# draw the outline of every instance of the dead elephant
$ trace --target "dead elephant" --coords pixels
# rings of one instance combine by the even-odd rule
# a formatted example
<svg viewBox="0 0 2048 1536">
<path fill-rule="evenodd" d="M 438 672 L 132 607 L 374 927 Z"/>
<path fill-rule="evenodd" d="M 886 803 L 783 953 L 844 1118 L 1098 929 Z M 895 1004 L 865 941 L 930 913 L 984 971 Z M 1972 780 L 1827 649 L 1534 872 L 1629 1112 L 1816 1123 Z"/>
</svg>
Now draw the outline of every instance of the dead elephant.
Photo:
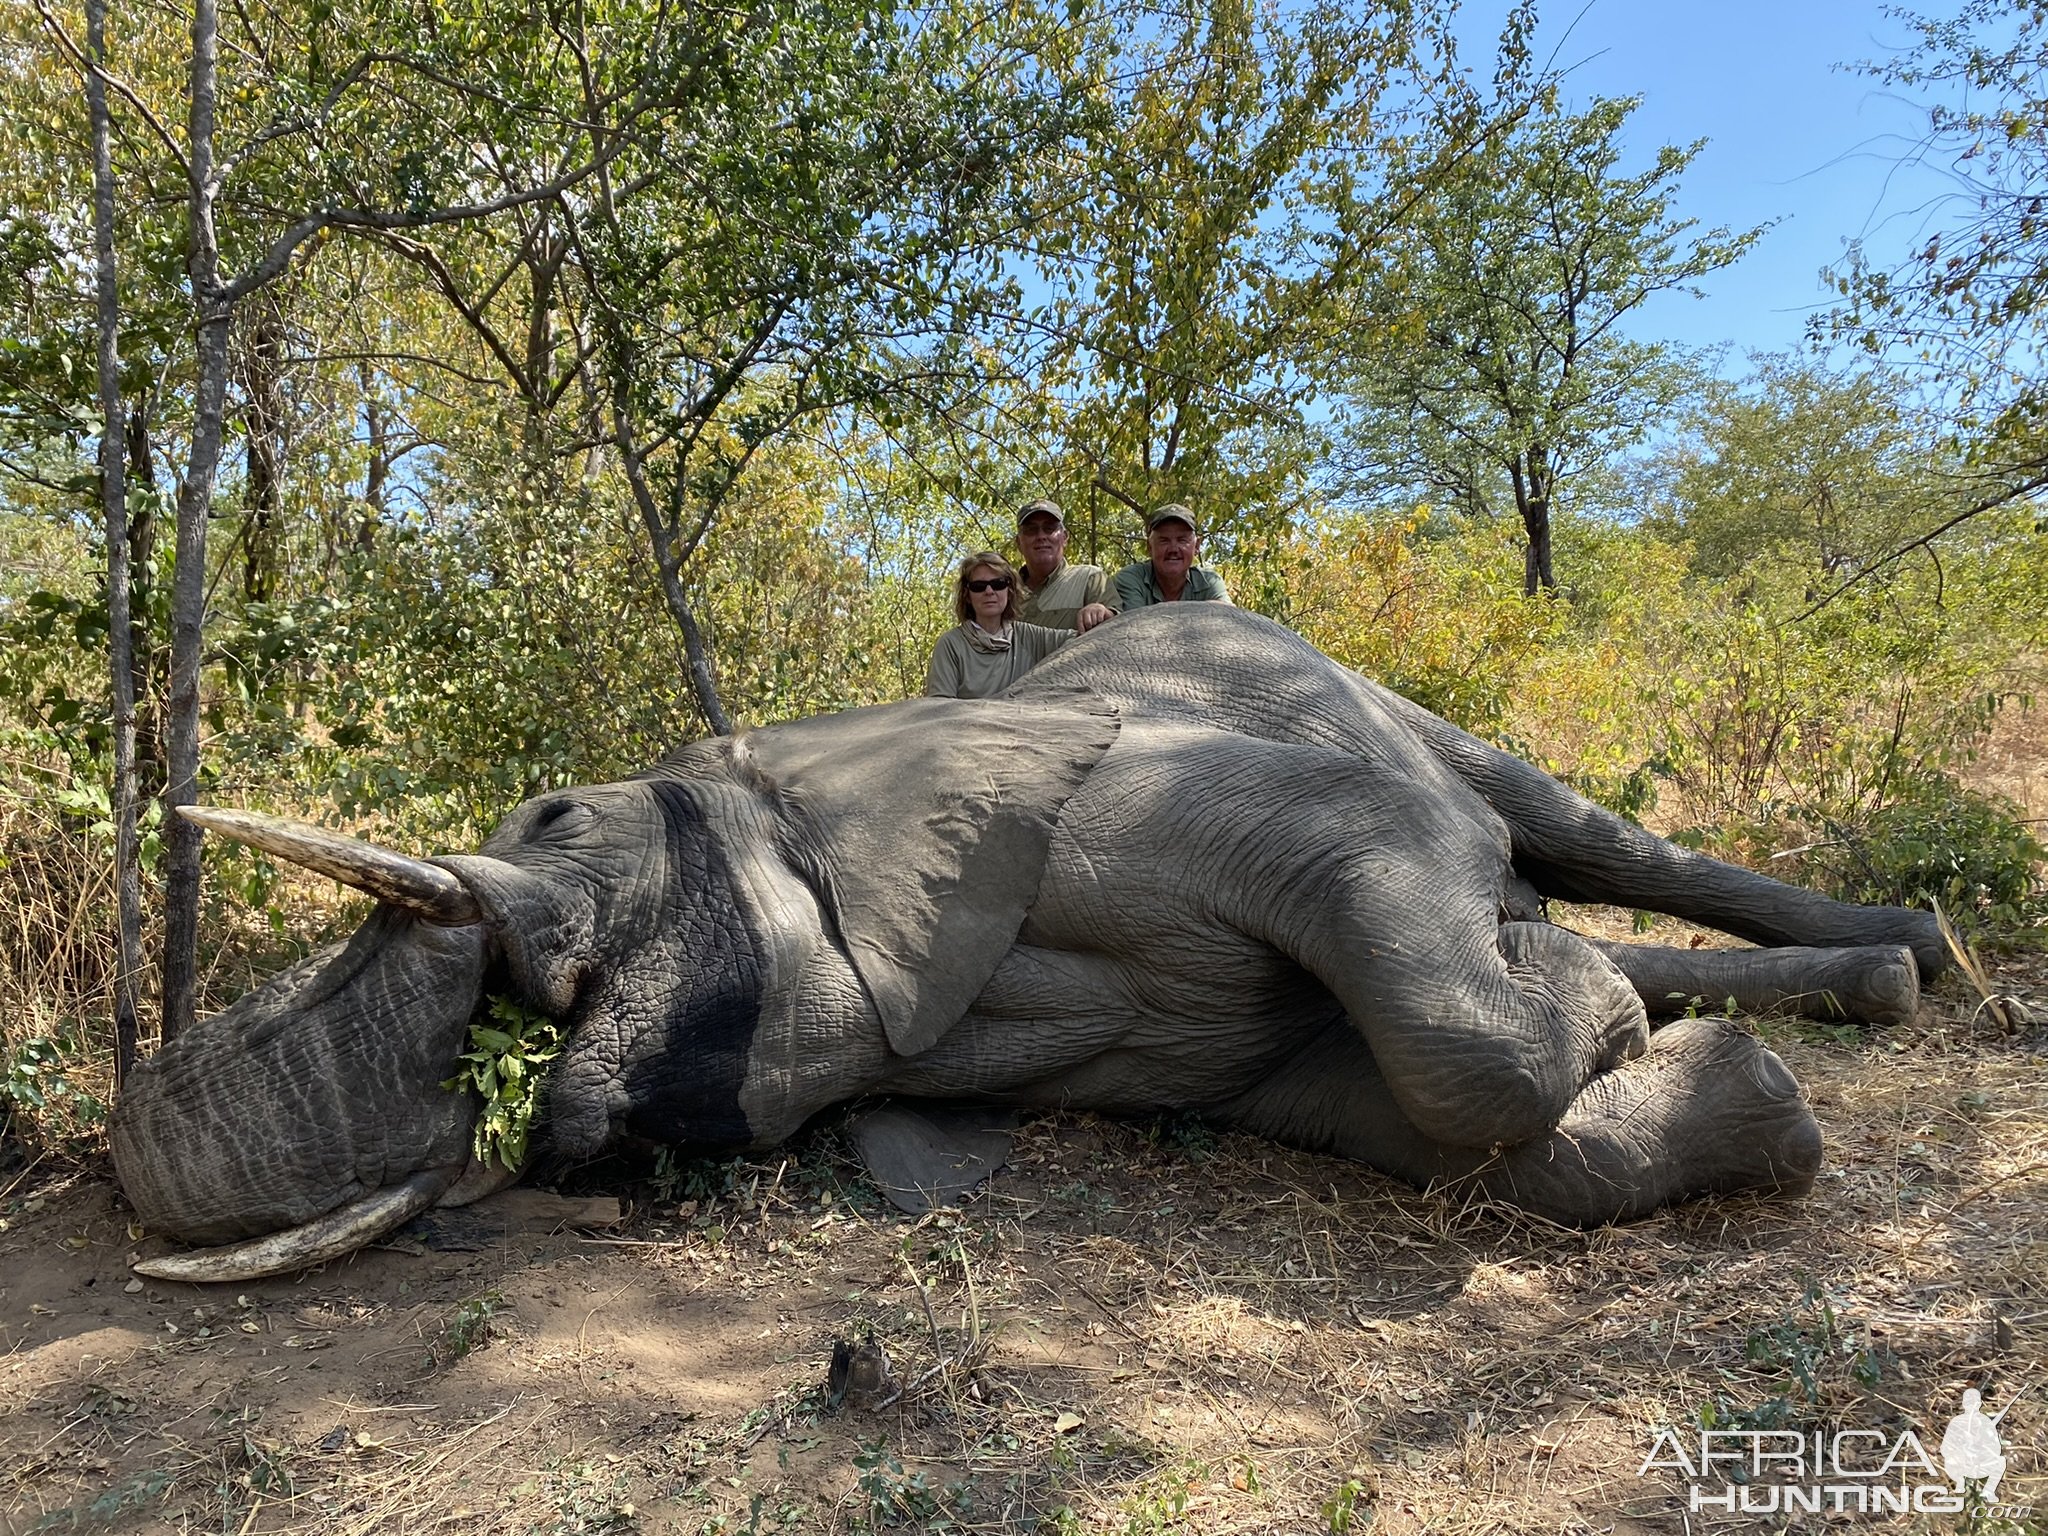
<svg viewBox="0 0 2048 1536">
<path fill-rule="evenodd" d="M 158 1275 L 224 1279 L 300 1266 L 363 1244 L 430 1203 L 461 1200 L 504 1180 L 471 1164 L 472 1101 L 442 1089 L 485 993 L 508 991 L 568 1029 L 545 1098 L 546 1136 L 566 1155 L 592 1155 L 620 1137 L 741 1147 L 776 1143 L 826 1108 L 865 1094 L 1142 1114 L 1171 1110 L 1361 1160 L 1416 1183 L 1470 1177 L 1496 1197 L 1571 1223 L 1627 1218 L 1690 1195 L 1757 1188 L 1803 1192 L 1822 1159 L 1818 1126 L 1778 1057 L 1726 1022 L 1691 1018 L 1652 1032 L 1645 1012 L 1677 990 L 1759 1007 L 1804 997 L 1864 1018 L 1908 1016 L 1942 947 L 1928 914 L 1844 905 L 1674 847 L 1326 658 L 1280 626 L 1227 606 L 1143 610 L 1084 636 L 994 701 L 913 700 L 698 742 L 634 780 L 544 795 L 518 808 L 476 854 L 420 861 L 280 822 L 244 819 L 236 834 L 365 887 L 383 904 L 348 944 L 310 958 L 183 1037 L 136 1072 L 112 1125 L 120 1181 L 150 1229 L 226 1250 L 151 1263 Z M 1689 954 L 1599 943 L 1531 917 L 1534 895 L 1674 912 L 1776 948 Z"/>
</svg>

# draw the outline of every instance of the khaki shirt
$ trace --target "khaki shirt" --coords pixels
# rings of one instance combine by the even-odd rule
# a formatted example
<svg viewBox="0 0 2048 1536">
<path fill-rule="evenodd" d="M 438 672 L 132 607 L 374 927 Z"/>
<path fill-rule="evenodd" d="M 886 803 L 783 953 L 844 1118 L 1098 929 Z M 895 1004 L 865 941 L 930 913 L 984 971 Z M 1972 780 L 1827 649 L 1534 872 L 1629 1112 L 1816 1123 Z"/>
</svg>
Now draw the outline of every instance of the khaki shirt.
<svg viewBox="0 0 2048 1536">
<path fill-rule="evenodd" d="M 1101 567 L 1084 564 L 1073 564 L 1063 561 L 1040 588 L 1032 590 L 1027 577 L 1020 582 L 1019 618 L 1029 623 L 1056 629 L 1077 630 L 1079 613 L 1084 607 L 1098 603 L 1115 610 L 1119 605 L 1113 580 Z"/>
<path fill-rule="evenodd" d="M 941 636 L 932 655 L 924 693 L 929 696 L 975 699 L 992 697 L 1023 676 L 1032 666 L 1073 637 L 1073 632 L 1013 621 L 1010 627 L 1011 643 L 1007 650 L 989 651 L 976 650 L 965 633 L 965 625 L 957 625 Z"/>
<path fill-rule="evenodd" d="M 1114 577 L 1122 611 L 1168 602 L 1157 582 L 1152 561 L 1148 558 L 1126 566 Z M 1214 572 L 1191 566 L 1179 601 L 1211 601 L 1230 602 L 1224 583 Z"/>
</svg>

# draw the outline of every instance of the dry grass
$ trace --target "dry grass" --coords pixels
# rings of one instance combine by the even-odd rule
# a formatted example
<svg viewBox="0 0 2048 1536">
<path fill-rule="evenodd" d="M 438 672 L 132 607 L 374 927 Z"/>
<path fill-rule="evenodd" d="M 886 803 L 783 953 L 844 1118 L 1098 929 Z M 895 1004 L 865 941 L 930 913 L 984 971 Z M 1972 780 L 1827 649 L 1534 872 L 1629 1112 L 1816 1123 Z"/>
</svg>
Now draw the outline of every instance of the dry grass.
<svg viewBox="0 0 2048 1536">
<path fill-rule="evenodd" d="M 46 1086 L 61 1072 L 61 1083 L 34 1112 L 19 1114 L 0 1141 L 0 1179 L 22 1170 L 7 1165 L 8 1154 L 25 1152 L 32 1160 L 72 1167 L 98 1150 L 97 1124 L 113 1092 L 113 1019 L 117 950 L 112 835 L 93 813 L 64 806 L 34 763 L 0 761 L 0 1068 L 19 1062 L 28 1046 Z M 262 863 L 261 877 L 274 885 L 266 901 L 255 904 L 223 891 L 222 870 L 235 879 L 253 871 L 258 857 L 240 849 L 215 852 L 204 917 L 206 965 L 198 979 L 201 1015 L 224 1006 L 309 947 L 309 941 L 344 931 L 367 905 L 325 880 Z M 144 879 L 143 971 L 138 978 L 139 1010 L 146 1027 L 155 1017 L 161 895 Z M 20 1101 L 0 1092 L 0 1125 Z M 140 1046 L 145 1056 L 157 1042 L 145 1037 Z M 287 933 L 280 914 L 292 913 Z"/>
<path fill-rule="evenodd" d="M 1988 1034 L 1968 994 L 1952 992 L 1909 1027 L 1873 1035 L 1782 1021 L 1761 1026 L 1805 1083 L 1829 1136 L 1830 1165 L 1813 1199 L 1698 1203 L 1628 1227 L 1582 1233 L 1391 1183 L 1358 1167 L 1188 1125 L 1140 1126 L 1057 1116 L 1025 1127 L 1012 1169 L 970 1210 L 909 1220 L 877 1208 L 829 1132 L 768 1160 L 688 1170 L 725 1190 L 685 1199 L 681 1170 L 661 1169 L 622 1235 L 501 1243 L 479 1256 L 379 1253 L 300 1281 L 266 1282 L 235 1298 L 172 1286 L 90 1314 L 85 1278 L 118 1292 L 122 1219 L 106 1191 L 62 1191 L 0 1235 L 0 1258 L 22 1277 L 0 1301 L 11 1351 L 0 1366 L 0 1464 L 12 1464 L 11 1528 L 282 1532 L 847 1532 L 882 1529 L 1151 1533 L 1373 1530 L 1459 1532 L 1695 1531 L 1743 1525 L 1686 1511 L 1674 1473 L 1637 1474 L 1658 1427 L 1721 1420 L 1916 1431 L 1932 1448 L 1966 1384 L 2004 1405 L 2010 1514 L 1975 1531 L 2041 1529 L 2048 1478 L 2048 1038 Z M 869 1335 L 885 1344 L 902 1390 L 875 1412 L 827 1402 L 823 1380 L 832 1340 Z M 2003 989 L 2043 997 L 2044 976 L 2005 969 Z M 1958 1529 L 1954 1518 L 1920 1517 L 1894 1529 Z"/>
</svg>

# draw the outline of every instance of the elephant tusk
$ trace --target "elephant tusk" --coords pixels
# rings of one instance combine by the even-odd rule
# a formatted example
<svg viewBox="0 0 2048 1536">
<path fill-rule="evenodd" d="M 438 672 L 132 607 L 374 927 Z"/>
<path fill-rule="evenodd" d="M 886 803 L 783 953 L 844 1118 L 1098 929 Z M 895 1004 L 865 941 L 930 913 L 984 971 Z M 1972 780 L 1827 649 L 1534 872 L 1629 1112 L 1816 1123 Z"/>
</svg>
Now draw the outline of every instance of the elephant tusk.
<svg viewBox="0 0 2048 1536">
<path fill-rule="evenodd" d="M 142 1261 L 132 1266 L 136 1273 L 153 1278 L 200 1283 L 248 1280 L 302 1269 L 352 1252 L 382 1237 L 437 1201 L 464 1170 L 462 1164 L 420 1172 L 399 1185 L 384 1187 L 308 1223 L 244 1242 Z"/>
<path fill-rule="evenodd" d="M 481 922 L 482 913 L 474 897 L 454 874 L 439 866 L 301 821 L 224 808 L 180 805 L 177 812 L 202 827 L 344 883 L 439 926 L 456 927 Z"/>
</svg>

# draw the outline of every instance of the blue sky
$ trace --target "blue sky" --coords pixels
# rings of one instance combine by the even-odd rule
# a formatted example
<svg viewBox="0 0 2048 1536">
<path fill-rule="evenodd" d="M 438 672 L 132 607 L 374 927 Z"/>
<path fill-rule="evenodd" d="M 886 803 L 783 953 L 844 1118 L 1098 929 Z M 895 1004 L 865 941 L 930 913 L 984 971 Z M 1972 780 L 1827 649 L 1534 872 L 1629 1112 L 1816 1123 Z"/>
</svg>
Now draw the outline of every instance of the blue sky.
<svg viewBox="0 0 2048 1536">
<path fill-rule="evenodd" d="M 1745 373 L 1744 350 L 1797 348 L 1808 316 L 1829 303 L 1818 273 L 1842 255 L 1847 237 L 1863 236 L 1873 253 L 1899 255 L 1924 227 L 1919 211 L 1939 188 L 1931 176 L 1898 168 L 1924 116 L 1879 82 L 1836 66 L 1891 56 L 1911 39 L 1904 24 L 1886 18 L 1875 0 L 1547 0 L 1536 51 L 1569 71 L 1567 93 L 1574 101 L 1638 93 L 1645 100 L 1628 125 L 1626 166 L 1641 166 L 1660 144 L 1709 140 L 1683 182 L 1674 210 L 1707 226 L 1777 223 L 1739 264 L 1706 280 L 1706 298 L 1664 295 L 1641 310 L 1632 330 L 1639 338 L 1703 346 L 1731 343 L 1723 373 Z M 1498 0 L 1469 0 L 1460 29 L 1467 61 L 1477 67 L 1492 56 L 1488 40 L 1505 8 Z"/>
</svg>

